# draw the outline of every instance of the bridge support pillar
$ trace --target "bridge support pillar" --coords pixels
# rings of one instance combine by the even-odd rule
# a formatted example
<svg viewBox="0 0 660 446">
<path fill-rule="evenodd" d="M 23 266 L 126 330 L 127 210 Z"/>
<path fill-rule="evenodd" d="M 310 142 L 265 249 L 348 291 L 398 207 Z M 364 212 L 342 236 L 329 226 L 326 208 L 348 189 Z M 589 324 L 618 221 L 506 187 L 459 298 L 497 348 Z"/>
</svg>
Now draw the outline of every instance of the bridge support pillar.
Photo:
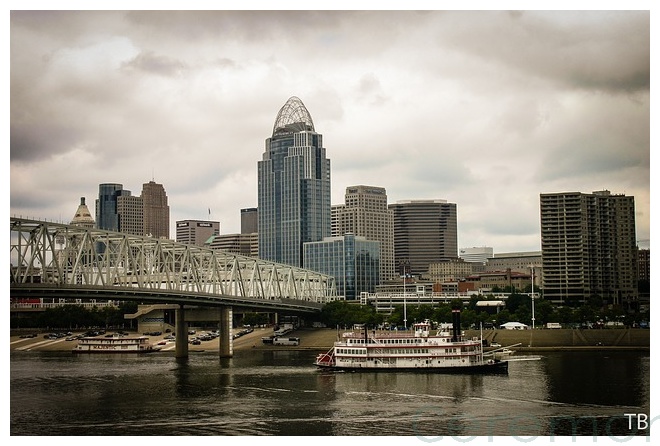
<svg viewBox="0 0 660 446">
<path fill-rule="evenodd" d="M 176 358 L 188 358 L 188 327 L 185 321 L 185 316 L 184 307 L 181 303 L 175 313 L 175 354 Z"/>
<path fill-rule="evenodd" d="M 232 307 L 227 306 L 225 307 L 221 307 L 220 311 L 219 332 L 220 333 L 219 340 L 219 357 L 233 357 L 233 339 L 231 331 L 233 320 L 233 314 Z"/>
</svg>

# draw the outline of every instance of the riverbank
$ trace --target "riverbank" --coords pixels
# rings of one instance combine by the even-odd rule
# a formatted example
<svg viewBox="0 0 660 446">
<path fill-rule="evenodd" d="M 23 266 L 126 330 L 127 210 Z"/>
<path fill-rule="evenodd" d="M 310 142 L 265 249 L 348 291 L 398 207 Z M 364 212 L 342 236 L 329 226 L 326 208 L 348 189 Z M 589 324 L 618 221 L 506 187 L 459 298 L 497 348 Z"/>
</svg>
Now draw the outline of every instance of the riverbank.
<svg viewBox="0 0 660 446">
<path fill-rule="evenodd" d="M 484 339 L 490 344 L 495 342 L 503 346 L 510 346 L 518 344 L 515 349 L 521 352 L 540 352 L 544 351 L 612 349 L 631 350 L 650 350 L 650 329 L 602 329 L 598 330 L 552 329 L 520 330 L 500 330 L 487 330 L 483 332 Z M 313 350 L 324 351 L 330 349 L 338 336 L 337 330 L 325 328 L 303 328 L 290 333 L 288 337 L 299 337 L 300 346 L 275 346 L 263 343 L 260 338 L 273 335 L 273 328 L 258 328 L 252 332 L 233 340 L 233 350 Z M 18 335 L 10 335 L 10 349 L 18 351 L 70 351 L 77 345 L 77 341 L 68 341 L 64 338 L 52 339 L 44 339 L 44 333 L 39 333 L 33 338 L 22 338 Z M 210 341 L 202 341 L 200 345 L 189 345 L 189 352 L 219 351 L 219 340 L 215 339 Z M 162 352 L 175 351 L 175 342 L 164 340 L 165 334 L 149 337 L 152 344 L 164 343 L 160 346 Z M 474 330 L 467 330 L 464 334 L 468 337 L 479 337 L 481 332 Z"/>
</svg>

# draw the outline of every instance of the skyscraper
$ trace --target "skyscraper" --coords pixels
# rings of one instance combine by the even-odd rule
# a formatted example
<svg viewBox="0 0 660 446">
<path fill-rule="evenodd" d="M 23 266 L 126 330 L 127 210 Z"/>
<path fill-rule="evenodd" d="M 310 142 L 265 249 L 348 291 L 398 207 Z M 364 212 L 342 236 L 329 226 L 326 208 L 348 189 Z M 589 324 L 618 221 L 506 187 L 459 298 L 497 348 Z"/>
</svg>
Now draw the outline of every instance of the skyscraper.
<svg viewBox="0 0 660 446">
<path fill-rule="evenodd" d="M 159 238 L 170 238 L 170 210 L 168 204 L 168 198 L 162 184 L 155 183 L 154 181 L 149 181 L 148 183 L 144 183 L 141 196 L 143 203 L 143 225 L 144 227 L 143 234 Z"/>
<path fill-rule="evenodd" d="M 245 208 L 240 210 L 241 220 L 241 234 L 249 234 L 258 232 L 258 208 Z"/>
<path fill-rule="evenodd" d="M 613 195 L 607 190 L 587 194 L 576 192 L 550 193 L 540 195 L 541 235 L 544 298 L 560 304 L 580 304 L 597 298 L 603 304 L 620 304 L 631 310 L 638 304 L 637 277 L 637 256 L 634 196 Z"/>
<path fill-rule="evenodd" d="M 117 197 L 124 193 L 123 185 L 118 183 L 104 183 L 99 185 L 99 196 L 96 202 L 96 224 L 98 229 L 113 231 L 119 232 L 119 215 L 117 209 Z"/>
<path fill-rule="evenodd" d="M 143 201 L 141 197 L 131 195 L 131 192 L 124 190 L 121 194 L 117 196 L 117 211 L 119 222 L 119 232 L 141 236 L 145 235 L 144 230 L 144 212 Z"/>
<path fill-rule="evenodd" d="M 445 200 L 407 200 L 388 205 L 394 211 L 394 245 L 395 267 L 399 269 L 401 265 L 409 266 L 407 273 L 414 275 L 427 274 L 430 264 L 449 259 L 456 259 L 458 252 L 456 203 L 449 203 Z"/>
<path fill-rule="evenodd" d="M 321 240 L 331 234 L 330 160 L 326 158 L 326 151 L 322 143 L 322 135 L 316 133 L 311 116 L 301 100 L 296 97 L 290 97 L 277 114 L 271 137 L 265 140 L 265 151 L 258 165 L 258 220 L 259 258 L 300 267 L 303 263 L 303 243 Z"/>
<path fill-rule="evenodd" d="M 141 196 L 133 196 L 129 190 L 123 189 L 123 185 L 118 183 L 104 183 L 99 185 L 99 197 L 96 201 L 96 224 L 97 228 L 111 231 L 122 232 L 135 235 L 149 235 L 155 237 L 169 238 L 169 207 L 167 203 L 167 196 L 162 185 L 151 181 L 144 184 Z"/>
<path fill-rule="evenodd" d="M 332 237 L 342 236 L 349 233 L 371 240 L 380 242 L 380 267 L 379 278 L 381 284 L 396 277 L 394 263 L 394 244 L 393 239 L 394 229 L 393 211 L 388 208 L 386 189 L 379 187 L 359 185 L 347 187 L 345 194 L 345 204 L 332 206 Z"/>
</svg>

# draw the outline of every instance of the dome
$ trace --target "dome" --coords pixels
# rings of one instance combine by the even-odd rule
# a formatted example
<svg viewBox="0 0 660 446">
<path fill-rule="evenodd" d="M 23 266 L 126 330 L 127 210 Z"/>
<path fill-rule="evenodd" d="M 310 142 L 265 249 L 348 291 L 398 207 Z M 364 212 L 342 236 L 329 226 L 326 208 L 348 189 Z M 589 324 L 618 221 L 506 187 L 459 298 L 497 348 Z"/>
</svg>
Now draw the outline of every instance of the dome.
<svg viewBox="0 0 660 446">
<path fill-rule="evenodd" d="M 282 133 L 288 133 L 306 131 L 315 131 L 313 122 L 310 114 L 303 103 L 299 98 L 294 96 L 288 99 L 284 106 L 278 112 L 273 129 L 273 136 Z"/>
</svg>

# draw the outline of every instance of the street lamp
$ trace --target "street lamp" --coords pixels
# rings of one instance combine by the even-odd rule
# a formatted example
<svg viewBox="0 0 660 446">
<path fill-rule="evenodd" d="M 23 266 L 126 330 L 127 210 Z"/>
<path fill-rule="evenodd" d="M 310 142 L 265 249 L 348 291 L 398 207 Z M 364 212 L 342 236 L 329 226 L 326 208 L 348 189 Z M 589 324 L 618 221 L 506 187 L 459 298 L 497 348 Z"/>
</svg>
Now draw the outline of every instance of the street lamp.
<svg viewBox="0 0 660 446">
<path fill-rule="evenodd" d="M 531 298 L 532 318 L 532 329 L 536 328 L 535 327 L 535 323 L 534 304 L 534 266 L 530 264 L 531 272 L 531 281 L 532 285 L 531 292 Z"/>
<path fill-rule="evenodd" d="M 404 310 L 404 327 L 407 331 L 407 316 L 406 295 L 406 281 L 407 275 L 404 270 L 403 281 L 403 290 Z"/>
</svg>

